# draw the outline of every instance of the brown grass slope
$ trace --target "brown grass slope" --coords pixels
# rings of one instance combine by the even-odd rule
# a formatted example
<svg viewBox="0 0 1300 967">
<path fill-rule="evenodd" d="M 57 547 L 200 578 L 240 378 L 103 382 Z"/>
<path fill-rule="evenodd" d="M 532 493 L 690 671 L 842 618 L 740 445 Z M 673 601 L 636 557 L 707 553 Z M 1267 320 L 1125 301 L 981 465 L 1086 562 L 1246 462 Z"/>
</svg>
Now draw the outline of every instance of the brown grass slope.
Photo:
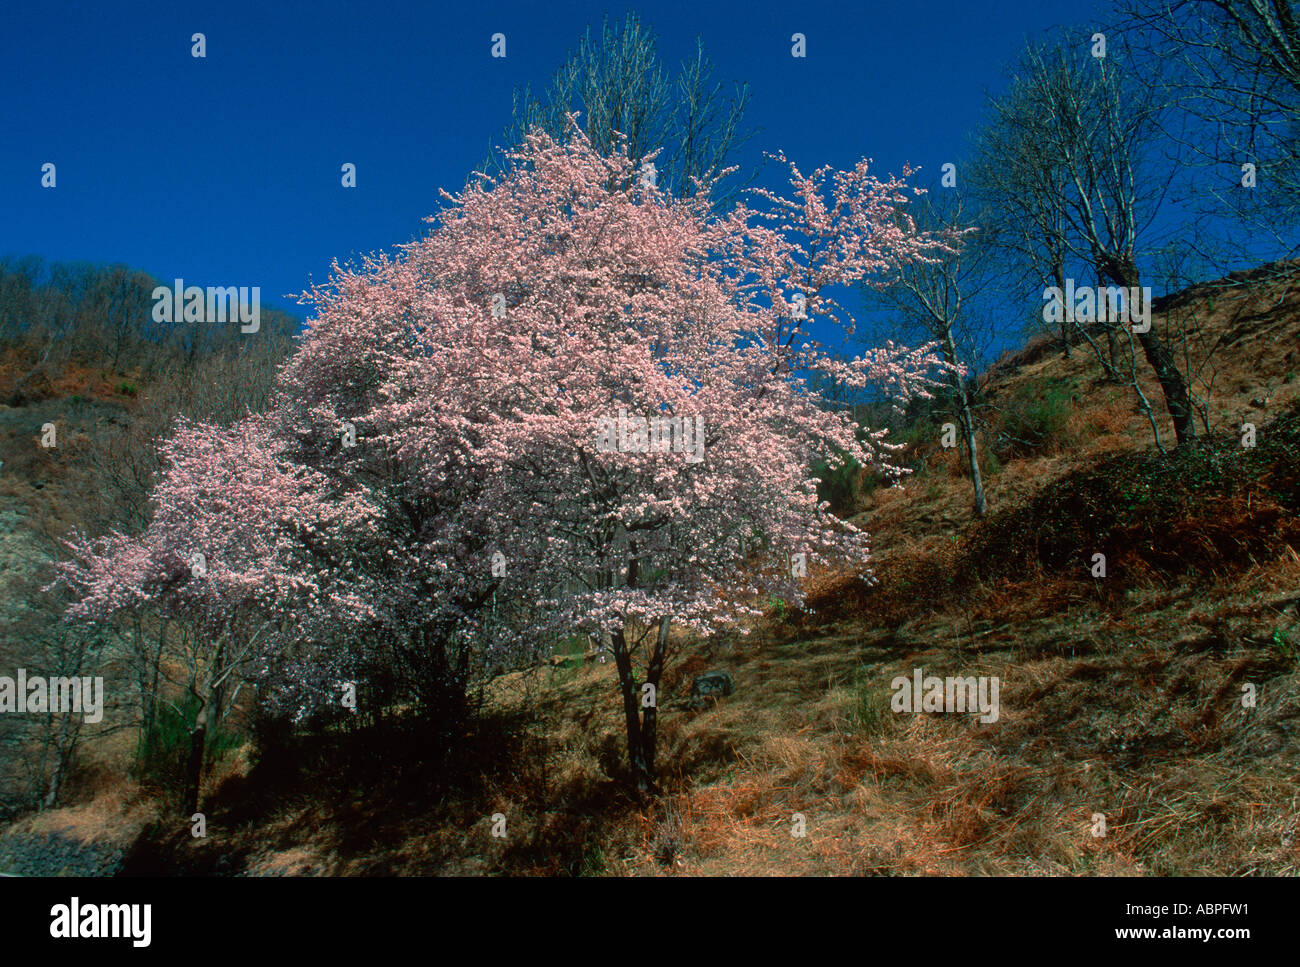
<svg viewBox="0 0 1300 967">
<path fill-rule="evenodd" d="M 989 388 L 990 517 L 973 522 L 961 455 L 928 444 L 914 448 L 917 472 L 902 485 L 867 494 L 856 520 L 874 535 L 877 584 L 838 574 L 815 575 L 807 613 L 777 607 L 749 635 L 725 640 L 681 640 L 661 692 L 663 797 L 640 808 L 622 785 L 623 735 L 612 666 L 578 660 L 497 679 L 485 687 L 485 720 L 435 767 L 416 736 L 400 731 L 300 737 L 277 749 L 245 749 L 223 760 L 207 782 L 208 837 L 196 841 L 178 819 L 121 824 L 128 871 L 276 874 L 503 874 L 622 875 L 936 874 L 1293 875 L 1300 871 L 1300 386 L 1295 376 L 1300 317 L 1294 297 L 1226 295 L 1218 288 L 1192 291 L 1165 304 L 1200 346 L 1215 346 L 1207 412 L 1212 432 L 1195 447 L 1162 459 L 1130 389 L 1108 383 L 1085 345 L 1066 358 L 1043 342 L 999 363 Z M 890 681 L 919 667 L 932 675 L 997 676 L 1001 683 L 1000 718 L 987 724 L 968 714 L 892 712 Z M 123 782 L 25 824 L 33 829 L 105 827 L 151 794 Z M 731 670 L 737 692 L 702 710 L 686 702 L 692 676 L 711 667 Z M 1050 435 L 1027 445 L 1021 430 L 1025 407 L 1056 394 Z M 1239 426 L 1257 425 L 1257 447 L 1241 447 Z M 1107 577 L 1091 576 L 1094 553 L 1106 554 Z M 492 836 L 495 815 L 505 818 L 505 837 Z M 1255 707 L 1243 706 L 1243 686 L 1253 687 Z"/>
</svg>

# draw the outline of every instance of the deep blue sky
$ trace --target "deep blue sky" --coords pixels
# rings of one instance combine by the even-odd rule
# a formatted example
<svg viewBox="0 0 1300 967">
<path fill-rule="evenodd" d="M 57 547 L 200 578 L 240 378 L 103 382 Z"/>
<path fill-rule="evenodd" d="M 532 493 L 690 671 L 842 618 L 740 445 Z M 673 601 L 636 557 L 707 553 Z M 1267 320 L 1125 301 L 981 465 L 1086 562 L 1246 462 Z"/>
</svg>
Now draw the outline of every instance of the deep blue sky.
<svg viewBox="0 0 1300 967">
<path fill-rule="evenodd" d="M 721 81 L 749 80 L 754 93 L 748 123 L 761 129 L 743 156 L 751 164 L 761 151 L 781 148 L 805 170 L 829 162 L 843 168 L 868 155 L 881 175 L 911 161 L 930 175 L 959 152 L 981 113 L 985 89 L 1002 87 L 1001 69 L 1024 43 L 1057 23 L 1095 23 L 1105 12 L 1099 0 L 858 0 L 854 2 L 603 2 L 345 3 L 317 0 L 311 3 L 39 3 L 7 5 L 0 43 L 6 86 L 0 110 L 0 253 L 39 253 L 52 260 L 123 262 L 167 280 L 181 276 L 188 284 L 261 285 L 264 302 L 281 303 L 327 273 L 330 259 L 392 246 L 422 231 L 421 218 L 437 209 L 439 187 L 458 190 L 509 120 L 512 88 L 527 81 L 542 87 L 587 26 L 635 8 L 658 34 L 660 55 L 673 72 L 701 34 Z M 349 160 L 358 166 L 358 188 L 341 188 L 340 166 Z M 57 164 L 58 188 L 40 187 L 41 164 Z M 807 35 L 808 58 L 790 57 L 790 35 Z M 490 36 L 507 35 L 507 58 L 490 58 Z M 207 59 L 192 59 L 190 36 L 206 33 Z"/>
</svg>

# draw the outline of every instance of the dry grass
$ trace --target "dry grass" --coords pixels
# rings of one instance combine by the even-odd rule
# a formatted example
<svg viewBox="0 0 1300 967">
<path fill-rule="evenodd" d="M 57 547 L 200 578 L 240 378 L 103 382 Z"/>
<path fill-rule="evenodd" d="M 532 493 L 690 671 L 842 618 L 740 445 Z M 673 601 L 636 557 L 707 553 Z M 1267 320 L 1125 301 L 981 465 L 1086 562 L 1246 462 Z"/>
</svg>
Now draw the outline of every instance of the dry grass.
<svg viewBox="0 0 1300 967">
<path fill-rule="evenodd" d="M 107 844 L 124 849 L 129 848 L 144 829 L 157 818 L 157 803 L 145 796 L 133 781 L 119 774 L 108 781 L 101 780 L 82 789 L 84 800 L 74 805 L 32 814 L 12 824 L 6 832 L 15 834 L 58 835 L 82 842 Z"/>
<path fill-rule="evenodd" d="M 850 687 L 829 688 L 802 729 L 780 734 L 730 730 L 740 766 L 734 775 L 678 793 L 677 808 L 685 818 L 680 871 L 701 874 L 817 873 L 966 874 L 1293 874 L 1300 870 L 1296 832 L 1297 780 L 1291 720 L 1300 712 L 1298 671 L 1253 631 L 1284 602 L 1259 599 L 1250 607 L 1238 594 L 1286 579 L 1264 567 L 1223 592 L 1230 606 L 1202 614 L 1192 626 L 1182 600 L 1143 602 L 1129 615 L 1080 614 L 1070 641 L 1048 623 L 959 650 L 960 617 L 936 615 L 903 627 L 888 638 L 894 657 L 878 665 L 868 628 L 858 648 L 842 650 L 841 672 L 867 657 L 875 694 L 885 696 L 890 678 L 919 666 L 934 674 L 997 675 L 1003 683 L 1000 721 L 987 725 L 957 714 L 886 715 L 856 729 L 847 706 L 860 699 Z M 807 660 L 795 654 L 767 663 L 769 676 L 802 678 Z M 745 697 L 741 722 L 762 719 L 773 688 Z M 1254 709 L 1240 709 L 1240 685 L 1250 680 L 1271 697 Z M 1106 814 L 1107 836 L 1092 836 L 1093 814 Z M 806 817 L 807 837 L 791 835 L 796 812 Z M 1188 636 L 1212 627 L 1226 639 Z M 817 642 L 772 647 L 794 653 Z"/>
<path fill-rule="evenodd" d="M 1106 386 L 1086 346 L 1066 360 L 1041 343 L 1001 366 L 991 389 L 993 401 L 1058 380 L 1081 388 L 1060 437 L 1039 452 L 1010 459 L 988 480 L 991 503 L 1007 515 L 975 528 L 961 455 L 936 451 L 926 470 L 900 487 L 873 491 L 857 521 L 874 535 L 878 585 L 830 572 L 809 579 L 811 613 L 759 622 L 745 639 L 685 641 L 661 688 L 661 798 L 641 807 L 624 790 L 622 725 L 613 666 L 542 667 L 492 681 L 483 725 L 468 736 L 454 777 L 422 773 L 416 750 L 374 785 L 342 775 L 347 748 L 332 758 L 304 750 L 294 773 L 265 774 L 248 756 L 229 758 L 209 779 L 209 839 L 195 843 L 177 821 L 156 836 L 160 866 L 211 873 L 222 856 L 254 874 L 789 875 L 1294 875 L 1300 872 L 1300 670 L 1300 524 L 1280 494 L 1294 484 L 1277 477 L 1186 505 L 1167 516 L 1087 505 L 1116 535 L 1109 546 L 1113 580 L 1094 582 L 1083 568 L 1060 566 L 1074 550 L 1040 546 L 1053 506 L 1044 496 L 1083 493 L 1076 484 L 1099 467 L 1136 466 L 1153 445 L 1149 426 L 1123 387 Z M 1296 300 L 1272 309 L 1222 299 L 1198 316 L 1188 340 L 1222 340 L 1209 410 L 1223 427 L 1250 417 L 1262 425 L 1298 396 Z M 919 667 L 932 675 L 995 676 L 1001 683 L 999 718 L 987 724 L 968 714 L 893 712 L 890 681 Z M 86 836 L 139 825 L 126 786 L 39 821 L 81 823 Z M 686 705 L 692 677 L 712 667 L 731 671 L 737 692 L 706 709 Z M 491 835 L 497 813 L 507 818 L 505 838 Z M 1242 707 L 1243 685 L 1255 688 L 1255 707 Z M 1096 814 L 1105 816 L 1106 836 L 1093 835 Z"/>
</svg>

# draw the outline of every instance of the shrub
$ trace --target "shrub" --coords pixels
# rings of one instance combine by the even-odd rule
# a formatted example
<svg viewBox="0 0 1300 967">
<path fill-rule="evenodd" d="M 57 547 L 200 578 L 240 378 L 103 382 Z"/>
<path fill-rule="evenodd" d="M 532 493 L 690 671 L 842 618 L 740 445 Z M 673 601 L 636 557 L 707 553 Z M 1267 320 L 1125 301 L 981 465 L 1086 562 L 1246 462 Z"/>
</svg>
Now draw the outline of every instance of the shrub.
<svg viewBox="0 0 1300 967">
<path fill-rule="evenodd" d="M 1166 456 L 1151 452 L 1120 454 L 1056 480 L 1023 505 L 1008 508 L 975 525 L 964 544 L 960 574 L 985 580 L 1011 576 L 1019 578 L 1039 567 L 1053 573 L 1083 575 L 1092 554 L 1101 551 L 1113 562 L 1126 556 L 1163 572 L 1219 573 L 1226 565 L 1283 553 L 1300 527 L 1293 518 L 1300 505 L 1300 412 L 1300 405 L 1268 425 L 1255 448 L 1242 448 L 1234 434 L 1203 438 Z"/>
<path fill-rule="evenodd" d="M 197 698 L 190 695 L 182 706 L 167 702 L 159 702 L 151 730 L 141 735 L 137 750 L 137 768 L 140 775 L 178 793 L 183 784 L 190 747 L 190 732 L 194 725 L 199 707 Z M 219 728 L 208 727 L 206 742 L 207 755 L 214 758 L 241 745 L 242 741 L 238 735 Z"/>
<path fill-rule="evenodd" d="M 1270 640 L 1272 646 L 1284 659 L 1293 664 L 1297 658 L 1297 645 L 1286 632 L 1279 628 L 1274 628 Z"/>
<path fill-rule="evenodd" d="M 882 688 L 879 678 L 861 670 L 856 673 L 852 688 L 852 703 L 849 710 L 848 717 L 851 726 L 857 732 L 865 734 L 875 734 L 887 723 L 892 712 L 889 693 Z"/>
<path fill-rule="evenodd" d="M 863 498 L 874 489 L 878 482 L 872 473 L 850 458 L 832 469 L 828 460 L 817 461 L 812 468 L 812 474 L 819 480 L 818 495 L 821 500 L 829 501 L 832 512 L 840 517 L 848 517 L 857 512 Z"/>
<path fill-rule="evenodd" d="M 588 645 L 588 637 L 581 635 L 572 635 L 558 642 L 553 651 L 553 655 L 564 659 L 562 667 L 566 669 L 581 667 L 585 661 L 585 652 Z"/>
<path fill-rule="evenodd" d="M 1028 383 L 1020 385 L 1002 405 L 997 436 L 997 447 L 1003 459 L 1043 452 L 1053 444 L 1061 442 L 1065 434 L 1072 397 L 1071 387 L 1058 383 Z"/>
</svg>

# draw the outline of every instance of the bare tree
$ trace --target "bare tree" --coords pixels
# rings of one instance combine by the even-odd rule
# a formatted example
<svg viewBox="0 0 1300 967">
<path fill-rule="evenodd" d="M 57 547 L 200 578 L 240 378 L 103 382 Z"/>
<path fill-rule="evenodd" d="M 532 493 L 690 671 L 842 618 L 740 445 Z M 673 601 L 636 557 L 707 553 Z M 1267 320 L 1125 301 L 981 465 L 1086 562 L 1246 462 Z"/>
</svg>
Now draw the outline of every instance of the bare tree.
<svg viewBox="0 0 1300 967">
<path fill-rule="evenodd" d="M 1139 240 L 1163 202 L 1177 166 L 1165 156 L 1161 120 L 1169 105 L 1162 100 L 1159 86 L 1132 70 L 1117 39 L 1110 42 L 1104 56 L 1094 56 L 1094 46 L 1081 36 L 1068 34 L 1053 44 L 1028 47 L 1012 84 L 1012 93 L 994 102 L 995 123 L 1035 144 L 1059 165 L 1063 176 L 1043 186 L 1049 213 L 1063 225 L 1066 251 L 1082 264 L 1089 265 L 1100 282 L 1113 283 L 1147 302 L 1138 265 Z M 1161 388 L 1179 446 L 1195 438 L 1192 403 L 1184 375 L 1155 325 L 1129 326 L 1123 332 L 1130 341 L 1134 335 Z M 1146 399 L 1134 372 L 1132 384 L 1144 406 Z M 1128 299 L 1124 307 L 1131 320 L 1136 299 Z"/>
<path fill-rule="evenodd" d="M 1186 201 L 1203 214 L 1228 219 L 1247 231 L 1223 232 L 1206 219 L 1198 232 L 1189 235 L 1188 244 L 1212 256 L 1222 275 L 1227 269 L 1225 254 L 1238 264 L 1275 260 L 1272 276 L 1293 274 L 1300 226 L 1300 20 L 1293 0 L 1116 0 L 1121 27 L 1145 65 L 1160 65 L 1151 75 L 1181 108 L 1166 127 L 1167 134 L 1186 148 L 1189 161 L 1203 175 L 1187 186 Z"/>
<path fill-rule="evenodd" d="M 1059 201 L 1068 186 L 1068 174 L 1062 159 L 1043 141 L 1025 137 L 1019 127 L 1019 118 L 1036 115 L 1042 107 L 1033 101 L 1031 87 L 1017 82 L 1001 99 L 990 99 L 991 120 L 976 133 L 971 160 L 962 166 L 962 178 L 981 209 L 981 245 L 986 252 L 995 252 L 1003 259 L 1009 283 L 1021 271 L 1043 285 L 1064 289 L 1070 248 L 1067 237 L 1069 225 Z M 1063 317 L 1059 330 L 1063 356 L 1069 359 L 1071 343 L 1070 325 Z"/>
<path fill-rule="evenodd" d="M 906 213 L 921 231 L 934 232 L 948 241 L 950 249 L 902 263 L 887 285 L 867 296 L 890 310 L 911 329 L 922 334 L 924 339 L 938 342 L 944 361 L 953 367 L 961 366 L 965 372 L 949 368 L 946 377 L 964 441 L 973 490 L 973 507 L 977 517 L 986 515 L 988 507 L 980 465 L 973 408 L 967 375 L 981 364 L 978 332 L 984 329 L 974 309 L 975 301 L 993 282 L 989 261 L 990 250 L 982 242 L 960 191 L 941 188 L 928 192 L 908 205 Z"/>
<path fill-rule="evenodd" d="M 752 133 L 741 128 L 750 97 L 748 83 L 735 83 L 729 95 L 713 77 L 713 68 L 698 38 L 695 56 L 683 62 L 675 81 L 670 81 L 659 59 L 655 34 L 630 11 L 621 25 L 614 26 L 606 18 L 597 36 L 588 27 L 577 48 L 556 72 L 540 98 L 527 86 L 514 92 L 512 119 L 504 134 L 506 148 L 518 145 L 526 132 L 536 124 L 557 140 L 566 136 L 568 113 L 579 112 L 580 124 L 595 148 L 605 154 L 618 150 L 621 135 L 635 164 L 654 151 L 661 151 L 655 160 L 657 184 L 679 196 L 694 195 L 696 181 L 719 175 L 729 155 L 747 141 Z M 738 185 L 716 196 L 723 202 L 742 187 Z M 503 158 L 495 152 L 487 166 L 501 168 Z"/>
<path fill-rule="evenodd" d="M 100 280 L 102 323 L 107 335 L 100 365 L 107 359 L 109 369 L 116 372 L 139 345 L 152 309 L 151 294 L 155 286 L 154 280 L 144 273 L 119 264 L 109 267 Z"/>
</svg>

